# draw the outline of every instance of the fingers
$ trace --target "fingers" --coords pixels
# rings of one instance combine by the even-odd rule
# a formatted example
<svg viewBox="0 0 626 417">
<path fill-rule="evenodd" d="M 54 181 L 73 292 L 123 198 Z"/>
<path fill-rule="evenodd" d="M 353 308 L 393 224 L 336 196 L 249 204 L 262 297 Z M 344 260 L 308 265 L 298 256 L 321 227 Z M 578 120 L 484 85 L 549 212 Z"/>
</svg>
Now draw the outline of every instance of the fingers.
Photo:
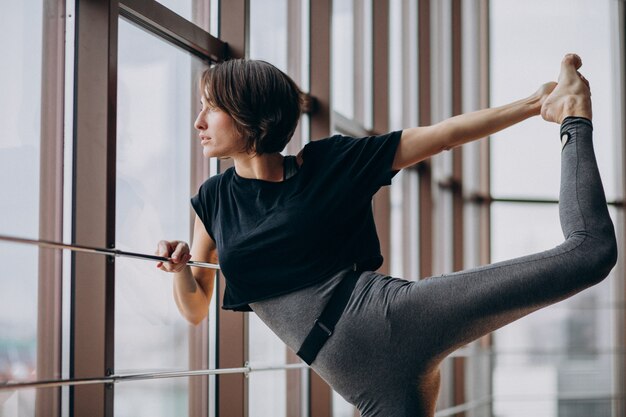
<svg viewBox="0 0 626 417">
<path fill-rule="evenodd" d="M 155 255 L 170 258 L 170 262 L 157 262 L 156 267 L 166 272 L 179 272 L 185 268 L 187 263 L 191 258 L 189 247 L 186 242 L 178 241 L 167 241 L 163 240 L 158 243 Z"/>
<path fill-rule="evenodd" d="M 169 257 L 171 250 L 171 246 L 170 242 L 163 240 L 162 240 L 158 242 L 156 252 L 155 250 L 155 255 L 165 257 Z M 163 269 L 162 266 L 163 266 L 163 262 L 158 262 L 156 266 L 157 266 L 157 268 Z"/>
<path fill-rule="evenodd" d="M 175 242 L 177 243 L 175 248 L 171 256 L 172 260 L 176 263 L 180 262 L 188 253 L 189 255 L 189 248 L 186 242 Z"/>
</svg>

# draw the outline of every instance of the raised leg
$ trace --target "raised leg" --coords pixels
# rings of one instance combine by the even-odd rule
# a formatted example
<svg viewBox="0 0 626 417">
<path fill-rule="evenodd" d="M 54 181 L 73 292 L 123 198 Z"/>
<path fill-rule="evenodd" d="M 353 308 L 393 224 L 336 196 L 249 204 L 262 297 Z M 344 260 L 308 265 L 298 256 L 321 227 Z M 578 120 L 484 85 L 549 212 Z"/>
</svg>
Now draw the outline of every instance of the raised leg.
<svg viewBox="0 0 626 417">
<path fill-rule="evenodd" d="M 543 117 L 551 121 L 562 123 L 561 134 L 564 144 L 561 153 L 561 182 L 559 207 L 560 219 L 565 241 L 551 250 L 474 269 L 431 278 L 419 282 L 411 289 L 414 306 L 410 314 L 418 314 L 421 319 L 413 330 L 429 335 L 423 339 L 424 358 L 432 358 L 435 363 L 460 346 L 524 316 L 531 312 L 564 299 L 604 279 L 616 263 L 617 249 L 613 225 L 609 215 L 593 149 L 590 94 L 588 84 L 577 71 L 581 64 L 579 57 L 569 54 L 563 61 L 560 83 L 546 100 L 542 109 Z"/>
</svg>

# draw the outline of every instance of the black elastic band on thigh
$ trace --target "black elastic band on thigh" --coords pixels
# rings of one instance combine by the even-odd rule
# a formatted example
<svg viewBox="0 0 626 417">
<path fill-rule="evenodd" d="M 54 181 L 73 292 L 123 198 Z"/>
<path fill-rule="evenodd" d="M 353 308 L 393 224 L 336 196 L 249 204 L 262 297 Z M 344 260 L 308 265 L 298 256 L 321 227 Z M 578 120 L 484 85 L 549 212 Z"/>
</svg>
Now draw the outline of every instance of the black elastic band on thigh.
<svg viewBox="0 0 626 417">
<path fill-rule="evenodd" d="M 358 270 L 353 269 L 342 279 L 335 289 L 330 299 L 321 314 L 315 321 L 312 328 L 296 354 L 309 365 L 314 361 L 317 355 L 323 346 L 333 333 L 336 324 L 344 311 L 356 284 L 361 272 Z"/>
</svg>

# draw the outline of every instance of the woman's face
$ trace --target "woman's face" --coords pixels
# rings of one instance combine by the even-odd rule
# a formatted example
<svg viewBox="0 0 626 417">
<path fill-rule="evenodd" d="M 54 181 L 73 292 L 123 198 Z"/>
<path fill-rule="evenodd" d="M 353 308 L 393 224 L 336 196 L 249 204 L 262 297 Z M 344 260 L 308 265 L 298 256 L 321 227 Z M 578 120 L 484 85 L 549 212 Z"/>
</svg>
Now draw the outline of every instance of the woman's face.
<svg viewBox="0 0 626 417">
<path fill-rule="evenodd" d="M 204 156 L 209 157 L 231 157 L 237 154 L 245 152 L 245 139 L 237 132 L 233 118 L 220 109 L 216 108 L 210 106 L 204 97 L 202 97 L 202 108 L 193 126 L 198 130 Z"/>
</svg>

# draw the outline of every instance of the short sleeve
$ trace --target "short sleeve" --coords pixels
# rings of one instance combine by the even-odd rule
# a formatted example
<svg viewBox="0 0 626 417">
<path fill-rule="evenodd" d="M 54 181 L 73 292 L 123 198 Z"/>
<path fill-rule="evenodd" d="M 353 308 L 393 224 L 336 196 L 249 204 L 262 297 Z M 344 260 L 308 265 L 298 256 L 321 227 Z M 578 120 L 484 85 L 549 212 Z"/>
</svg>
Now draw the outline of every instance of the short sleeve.
<svg viewBox="0 0 626 417">
<path fill-rule="evenodd" d="M 214 235 L 212 231 L 212 225 L 213 223 L 211 215 L 210 204 L 213 200 L 210 196 L 209 189 L 209 185 L 208 181 L 202 184 L 197 194 L 190 199 L 191 204 L 194 210 L 204 225 L 208 233 L 213 240 L 216 241 Z"/>
<path fill-rule="evenodd" d="M 397 174 L 398 170 L 391 170 L 402 131 L 395 131 L 383 135 L 355 138 L 344 136 L 336 136 L 330 139 L 335 141 L 329 151 L 332 155 L 333 163 L 337 165 L 337 171 L 341 171 L 344 177 L 355 186 L 357 191 L 361 191 L 373 195 L 380 187 L 391 184 L 392 178 Z"/>
</svg>

